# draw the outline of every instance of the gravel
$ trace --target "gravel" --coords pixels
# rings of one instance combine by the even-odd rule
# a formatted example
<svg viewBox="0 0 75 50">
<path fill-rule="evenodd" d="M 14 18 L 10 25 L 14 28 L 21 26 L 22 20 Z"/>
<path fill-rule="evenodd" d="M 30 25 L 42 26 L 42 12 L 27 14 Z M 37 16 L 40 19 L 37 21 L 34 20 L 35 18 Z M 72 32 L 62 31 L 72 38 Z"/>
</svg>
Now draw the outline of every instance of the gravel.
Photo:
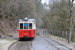
<svg viewBox="0 0 75 50">
<path fill-rule="evenodd" d="M 38 36 L 36 36 L 32 43 L 32 46 L 33 50 L 57 50 L 57 49 L 46 41 L 40 37 Z"/>
</svg>

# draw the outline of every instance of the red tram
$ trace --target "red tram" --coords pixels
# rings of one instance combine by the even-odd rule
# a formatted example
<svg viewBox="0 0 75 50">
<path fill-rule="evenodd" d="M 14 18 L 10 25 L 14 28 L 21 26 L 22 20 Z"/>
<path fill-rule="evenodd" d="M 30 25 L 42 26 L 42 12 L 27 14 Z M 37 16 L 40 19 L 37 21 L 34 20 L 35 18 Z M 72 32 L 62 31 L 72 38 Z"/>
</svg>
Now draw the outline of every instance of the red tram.
<svg viewBox="0 0 75 50">
<path fill-rule="evenodd" d="M 19 23 L 19 37 L 20 39 L 25 38 L 34 38 L 36 33 L 36 20 L 34 19 L 29 19 L 25 18 L 25 20 L 20 20 Z"/>
</svg>

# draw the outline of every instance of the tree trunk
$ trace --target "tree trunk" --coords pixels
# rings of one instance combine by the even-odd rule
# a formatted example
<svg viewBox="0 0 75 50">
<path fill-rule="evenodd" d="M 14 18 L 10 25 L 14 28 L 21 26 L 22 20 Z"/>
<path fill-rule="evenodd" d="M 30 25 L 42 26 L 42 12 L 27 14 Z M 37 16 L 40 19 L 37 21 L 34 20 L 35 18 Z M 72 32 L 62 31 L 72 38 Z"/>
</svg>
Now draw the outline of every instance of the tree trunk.
<svg viewBox="0 0 75 50">
<path fill-rule="evenodd" d="M 72 17 L 70 17 L 70 22 L 69 33 L 68 43 L 72 42 L 71 41 L 71 37 L 72 31 Z"/>
<path fill-rule="evenodd" d="M 71 41 L 71 37 L 72 31 L 72 9 L 74 0 L 72 0 L 72 3 L 71 0 L 69 0 L 69 4 L 70 16 L 70 21 L 69 32 L 68 43 L 72 42 Z"/>
</svg>

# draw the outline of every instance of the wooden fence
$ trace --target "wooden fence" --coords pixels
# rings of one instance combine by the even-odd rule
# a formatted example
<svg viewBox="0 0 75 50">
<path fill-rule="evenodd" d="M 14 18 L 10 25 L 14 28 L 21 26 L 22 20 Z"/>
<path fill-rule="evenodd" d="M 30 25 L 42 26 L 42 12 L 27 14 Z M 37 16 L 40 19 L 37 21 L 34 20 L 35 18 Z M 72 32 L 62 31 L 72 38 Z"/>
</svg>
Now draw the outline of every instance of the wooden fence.
<svg viewBox="0 0 75 50">
<path fill-rule="evenodd" d="M 55 38 L 62 41 L 63 43 L 63 41 L 68 43 L 68 41 L 69 31 L 65 31 L 57 30 L 51 30 L 43 29 L 43 34 L 47 35 L 53 38 Z M 75 42 L 75 31 L 73 31 L 71 35 L 71 41 L 74 42 Z"/>
</svg>

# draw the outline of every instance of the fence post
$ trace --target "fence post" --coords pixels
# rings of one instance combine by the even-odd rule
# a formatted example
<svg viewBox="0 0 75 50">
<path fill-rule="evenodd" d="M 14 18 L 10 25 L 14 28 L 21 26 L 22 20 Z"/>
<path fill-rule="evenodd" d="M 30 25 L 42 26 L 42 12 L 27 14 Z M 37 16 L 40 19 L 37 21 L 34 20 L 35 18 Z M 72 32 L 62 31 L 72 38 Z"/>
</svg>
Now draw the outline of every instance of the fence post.
<svg viewBox="0 0 75 50">
<path fill-rule="evenodd" d="M 64 30 L 62 33 L 62 43 L 63 41 Z"/>
<path fill-rule="evenodd" d="M 67 30 L 66 32 L 66 42 L 67 40 Z"/>
<path fill-rule="evenodd" d="M 51 35 L 52 35 L 53 30 L 51 30 Z M 51 36 L 51 37 L 52 37 L 53 36 Z"/>
<path fill-rule="evenodd" d="M 60 38 L 62 33 L 61 29 L 59 32 L 59 40 L 62 40 Z"/>
<path fill-rule="evenodd" d="M 63 36 L 62 37 L 64 42 L 64 30 L 63 32 Z"/>
<path fill-rule="evenodd" d="M 45 35 L 46 35 L 46 29 L 44 30 L 45 32 L 44 31 Z"/>
<path fill-rule="evenodd" d="M 43 35 L 44 33 L 44 28 L 43 30 Z"/>
<path fill-rule="evenodd" d="M 55 29 L 54 31 L 54 39 L 55 37 Z"/>
<path fill-rule="evenodd" d="M 49 28 L 47 36 L 48 34 L 49 36 L 50 30 Z"/>
<path fill-rule="evenodd" d="M 53 31 L 53 38 L 54 36 L 54 29 Z"/>
<path fill-rule="evenodd" d="M 50 29 L 50 36 L 52 34 Z"/>
<path fill-rule="evenodd" d="M 50 36 L 51 38 L 51 30 L 49 30 Z"/>
<path fill-rule="evenodd" d="M 63 30 L 62 32 L 62 42 L 63 40 Z"/>
<path fill-rule="evenodd" d="M 57 31 L 57 40 L 58 38 L 58 29 Z"/>
<path fill-rule="evenodd" d="M 47 32 L 47 29 L 45 29 L 45 36 Z"/>
<path fill-rule="evenodd" d="M 53 29 L 52 31 L 52 37 L 53 35 Z"/>
</svg>

